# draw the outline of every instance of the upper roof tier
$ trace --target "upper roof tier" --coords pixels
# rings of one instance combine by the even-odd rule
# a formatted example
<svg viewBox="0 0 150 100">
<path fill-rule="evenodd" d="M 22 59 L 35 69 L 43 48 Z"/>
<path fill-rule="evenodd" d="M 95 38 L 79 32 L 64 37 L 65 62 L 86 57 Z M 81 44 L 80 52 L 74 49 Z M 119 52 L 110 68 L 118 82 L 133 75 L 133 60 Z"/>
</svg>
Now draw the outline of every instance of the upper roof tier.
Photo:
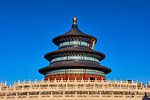
<svg viewBox="0 0 150 100">
<path fill-rule="evenodd" d="M 73 24 L 71 29 L 66 33 L 56 37 L 53 39 L 53 43 L 57 45 L 58 47 L 60 43 L 68 41 L 84 41 L 90 43 L 91 41 L 91 39 L 95 41 L 96 44 L 97 40 L 95 37 L 94 37 L 90 35 L 88 35 L 84 33 L 78 29 L 78 25 L 76 23 L 76 18 L 73 18 Z"/>
</svg>

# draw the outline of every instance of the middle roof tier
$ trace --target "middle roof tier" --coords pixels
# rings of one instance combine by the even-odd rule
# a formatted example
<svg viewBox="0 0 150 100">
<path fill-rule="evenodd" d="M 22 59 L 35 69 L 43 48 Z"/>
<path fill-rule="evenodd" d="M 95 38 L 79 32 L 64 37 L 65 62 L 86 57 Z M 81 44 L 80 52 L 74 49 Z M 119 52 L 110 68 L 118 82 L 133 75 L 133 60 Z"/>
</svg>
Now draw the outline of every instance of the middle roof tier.
<svg viewBox="0 0 150 100">
<path fill-rule="evenodd" d="M 106 56 L 102 53 L 97 51 L 85 50 L 59 50 L 52 52 L 48 53 L 44 56 L 46 60 L 47 59 L 50 63 L 51 61 L 51 60 L 56 58 L 59 57 L 75 56 L 87 57 L 91 57 L 99 60 L 100 61 L 104 59 L 105 57 Z"/>
</svg>

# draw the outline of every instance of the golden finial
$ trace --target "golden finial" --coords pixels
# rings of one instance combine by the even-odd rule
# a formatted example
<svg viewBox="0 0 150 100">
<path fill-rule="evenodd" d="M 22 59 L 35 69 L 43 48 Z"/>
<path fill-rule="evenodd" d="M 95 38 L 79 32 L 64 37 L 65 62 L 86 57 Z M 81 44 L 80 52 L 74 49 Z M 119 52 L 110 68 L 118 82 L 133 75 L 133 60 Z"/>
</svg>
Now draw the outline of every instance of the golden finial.
<svg viewBox="0 0 150 100">
<path fill-rule="evenodd" d="M 75 16 L 73 19 L 73 24 L 76 24 L 77 18 Z"/>
</svg>

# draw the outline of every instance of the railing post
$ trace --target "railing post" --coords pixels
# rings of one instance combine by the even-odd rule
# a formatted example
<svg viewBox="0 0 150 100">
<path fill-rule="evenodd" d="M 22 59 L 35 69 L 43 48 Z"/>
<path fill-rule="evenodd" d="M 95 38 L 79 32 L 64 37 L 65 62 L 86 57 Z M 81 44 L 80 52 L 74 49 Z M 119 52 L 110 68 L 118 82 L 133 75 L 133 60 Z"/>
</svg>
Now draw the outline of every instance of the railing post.
<svg viewBox="0 0 150 100">
<path fill-rule="evenodd" d="M 29 79 L 29 84 L 31 84 L 31 79 Z"/>
<path fill-rule="evenodd" d="M 122 79 L 120 79 L 120 83 L 122 83 Z"/>
<path fill-rule="evenodd" d="M 15 92 L 16 88 L 16 83 L 14 82 L 13 89 Z"/>
<path fill-rule="evenodd" d="M 148 81 L 148 87 L 150 87 L 150 81 Z"/>
<path fill-rule="evenodd" d="M 7 86 L 7 81 L 5 81 L 5 86 Z"/>
<path fill-rule="evenodd" d="M 114 80 L 114 83 L 116 83 L 116 77 Z"/>
<path fill-rule="evenodd" d="M 142 82 L 140 82 L 140 86 L 142 87 Z"/>
<path fill-rule="evenodd" d="M 3 84 L 1 80 L 1 85 L 0 86 L 4 85 Z"/>
<path fill-rule="evenodd" d="M 131 80 L 131 84 L 133 84 L 133 80 Z"/>
<path fill-rule="evenodd" d="M 41 83 L 44 83 L 43 79 L 41 79 Z"/>
<path fill-rule="evenodd" d="M 128 83 L 128 80 L 126 78 L 126 83 Z"/>
<path fill-rule="evenodd" d="M 35 79 L 35 83 L 37 83 L 37 79 Z"/>
<path fill-rule="evenodd" d="M 110 79 L 108 77 L 108 83 L 110 83 Z"/>
<path fill-rule="evenodd" d="M 20 80 L 18 80 L 18 84 L 20 84 Z"/>
<path fill-rule="evenodd" d="M 25 85 L 25 78 L 23 82 Z"/>
</svg>

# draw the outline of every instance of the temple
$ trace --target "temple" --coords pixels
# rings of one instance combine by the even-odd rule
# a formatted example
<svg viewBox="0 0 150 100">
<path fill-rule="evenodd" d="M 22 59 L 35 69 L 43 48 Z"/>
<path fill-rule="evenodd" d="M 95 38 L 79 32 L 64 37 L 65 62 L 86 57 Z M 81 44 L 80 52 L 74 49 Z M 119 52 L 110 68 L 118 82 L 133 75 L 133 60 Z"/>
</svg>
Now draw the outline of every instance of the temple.
<svg viewBox="0 0 150 100">
<path fill-rule="evenodd" d="M 60 47 L 58 50 L 46 54 L 45 57 L 50 63 L 48 66 L 40 69 L 39 72 L 44 75 L 44 81 L 42 78 L 40 81 L 36 79 L 33 81 L 29 80 L 20 82 L 22 81 L 14 82 L 11 86 L 11 84 L 7 85 L 7 82 L 0 82 L 0 100 L 150 100 L 150 82 L 147 84 L 143 84 L 142 82 L 130 80 L 123 81 L 121 78 L 119 81 L 115 79 L 114 80 L 106 79 L 105 75 L 111 72 L 111 69 L 108 68 L 101 65 L 99 62 L 105 58 L 105 56 L 102 52 L 93 51 L 94 46 L 97 41 L 95 37 L 86 34 L 82 32 L 78 29 L 77 23 L 77 19 L 73 17 L 73 24 L 71 29 L 66 33 L 56 37 L 53 39 L 53 43 Z"/>
<path fill-rule="evenodd" d="M 105 81 L 105 76 L 106 74 L 111 72 L 111 69 L 107 68 L 108 67 L 101 66 L 99 62 L 105 58 L 105 56 L 103 53 L 95 51 L 93 51 L 94 46 L 97 41 L 98 40 L 94 37 L 90 35 L 88 35 L 84 33 L 78 29 L 78 25 L 76 23 L 77 19 L 75 18 L 73 18 L 73 24 L 71 29 L 66 33 L 56 37 L 53 39 L 53 43 L 58 46 L 59 46 L 59 50 L 52 52 L 49 53 L 45 55 L 45 59 L 47 59 L 50 63 L 50 65 L 39 70 L 39 72 L 45 76 L 45 80 L 52 80 L 57 79 L 55 80 L 60 80 L 61 78 L 65 80 L 69 79 L 73 80 L 76 78 L 77 80 L 81 80 L 83 77 L 83 80 L 85 80 L 89 79 L 94 80 L 95 78 L 99 80 L 104 79 Z"/>
</svg>

